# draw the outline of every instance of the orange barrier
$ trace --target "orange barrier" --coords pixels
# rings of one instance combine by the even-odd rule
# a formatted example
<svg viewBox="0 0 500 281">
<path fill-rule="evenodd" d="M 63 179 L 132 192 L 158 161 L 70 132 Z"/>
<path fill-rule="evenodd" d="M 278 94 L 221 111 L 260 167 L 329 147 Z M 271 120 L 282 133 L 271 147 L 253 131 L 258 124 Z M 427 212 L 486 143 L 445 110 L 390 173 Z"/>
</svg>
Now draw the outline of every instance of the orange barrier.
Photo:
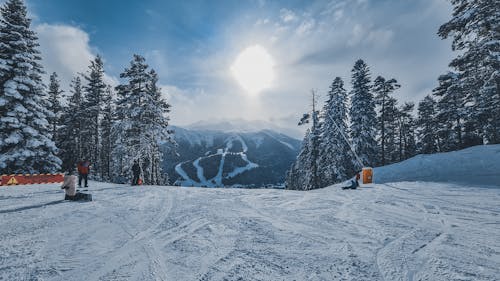
<svg viewBox="0 0 500 281">
<path fill-rule="evenodd" d="M 62 174 L 18 174 L 16 175 L 2 175 L 0 178 L 0 186 L 15 185 L 38 184 L 55 183 L 64 182 L 64 175 Z"/>
</svg>

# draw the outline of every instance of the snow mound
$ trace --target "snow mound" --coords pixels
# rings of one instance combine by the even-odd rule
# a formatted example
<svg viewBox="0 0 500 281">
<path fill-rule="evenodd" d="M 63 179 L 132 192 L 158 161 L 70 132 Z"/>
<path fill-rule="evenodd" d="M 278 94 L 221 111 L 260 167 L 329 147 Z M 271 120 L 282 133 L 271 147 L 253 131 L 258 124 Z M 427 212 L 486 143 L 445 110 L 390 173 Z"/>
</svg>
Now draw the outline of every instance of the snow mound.
<svg viewBox="0 0 500 281">
<path fill-rule="evenodd" d="M 425 155 L 418 155 L 402 162 L 386 166 L 380 167 L 374 169 L 374 183 L 381 183 L 407 181 L 444 182 L 462 183 L 478 185 L 488 185 L 500 187 L 500 145 L 480 145 L 458 151 Z"/>
</svg>

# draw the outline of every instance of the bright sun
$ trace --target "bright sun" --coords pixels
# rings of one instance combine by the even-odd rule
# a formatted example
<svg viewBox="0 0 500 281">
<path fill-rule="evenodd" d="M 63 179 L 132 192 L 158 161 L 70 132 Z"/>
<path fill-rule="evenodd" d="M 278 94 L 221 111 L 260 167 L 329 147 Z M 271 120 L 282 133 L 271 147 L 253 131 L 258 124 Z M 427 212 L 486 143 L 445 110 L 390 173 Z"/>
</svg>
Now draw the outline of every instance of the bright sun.
<svg viewBox="0 0 500 281">
<path fill-rule="evenodd" d="M 269 88 L 274 78 L 274 62 L 271 56 L 264 48 L 259 45 L 254 45 L 243 50 L 238 56 L 231 67 L 232 74 L 242 87 L 250 94 L 257 94 L 264 89 Z"/>
</svg>

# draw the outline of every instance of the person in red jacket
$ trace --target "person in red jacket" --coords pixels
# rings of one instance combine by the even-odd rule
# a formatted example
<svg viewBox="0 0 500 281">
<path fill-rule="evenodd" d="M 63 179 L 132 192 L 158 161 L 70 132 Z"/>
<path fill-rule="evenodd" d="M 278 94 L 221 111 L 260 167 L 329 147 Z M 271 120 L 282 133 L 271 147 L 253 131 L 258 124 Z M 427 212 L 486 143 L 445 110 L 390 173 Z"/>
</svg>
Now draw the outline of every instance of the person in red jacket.
<svg viewBox="0 0 500 281">
<path fill-rule="evenodd" d="M 90 169 L 90 163 L 86 158 L 85 160 L 78 162 L 77 167 L 79 176 L 78 185 L 80 189 L 81 187 L 82 178 L 84 181 L 86 189 L 88 186 L 88 176 Z"/>
</svg>

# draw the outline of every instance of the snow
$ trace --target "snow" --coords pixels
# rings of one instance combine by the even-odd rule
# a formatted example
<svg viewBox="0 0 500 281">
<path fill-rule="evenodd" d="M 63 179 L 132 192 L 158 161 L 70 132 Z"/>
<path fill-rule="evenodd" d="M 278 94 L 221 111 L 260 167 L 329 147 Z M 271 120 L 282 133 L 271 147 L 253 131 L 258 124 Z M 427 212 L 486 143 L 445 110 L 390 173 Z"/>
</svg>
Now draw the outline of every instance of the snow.
<svg viewBox="0 0 500 281">
<path fill-rule="evenodd" d="M 175 170 L 183 179 L 180 183 L 184 186 L 194 186 L 217 187 L 223 186 L 222 179 L 229 179 L 245 172 L 259 167 L 259 165 L 250 161 L 247 156 L 248 147 L 245 141 L 238 135 L 234 135 L 226 141 L 224 149 L 217 149 L 216 154 L 210 154 L 210 151 L 206 152 L 204 157 L 200 157 L 195 160 L 192 163 L 195 168 L 199 182 L 189 177 L 182 167 L 182 164 L 190 162 L 184 162 L 176 165 Z M 201 160 L 220 155 L 221 157 L 216 175 L 212 178 L 208 179 L 205 176 L 204 169 L 200 164 Z M 226 155 L 238 155 L 243 161 L 247 163 L 244 167 L 234 167 L 233 170 L 228 172 L 227 175 L 223 176 L 223 171 Z M 233 147 L 233 142 L 240 142 L 242 148 L 240 152 L 229 152 Z"/>
<path fill-rule="evenodd" d="M 458 151 L 426 155 L 419 155 L 405 161 L 375 169 L 374 174 L 374 181 L 380 183 L 402 181 L 427 181 L 450 182 L 499 186 L 500 182 L 500 145 L 480 145 Z"/>
<path fill-rule="evenodd" d="M 240 189 L 210 189 L 143 186 L 139 187 L 91 182 L 89 187 L 95 201 L 84 203 L 62 201 L 63 193 L 56 184 L 7 187 L 0 188 L 0 280 L 34 279 L 53 280 L 224 280 L 381 280 L 493 280 L 500 275 L 499 205 L 500 189 L 439 183 L 407 182 L 374 185 L 356 190 L 343 191 L 336 186 L 310 192 Z"/>
<path fill-rule="evenodd" d="M 279 139 L 274 135 L 276 134 L 270 133 L 268 130 L 265 134 L 270 137 L 276 140 L 289 148 L 289 149 L 294 150 L 295 148 L 289 143 Z"/>
<path fill-rule="evenodd" d="M 218 118 L 220 119 L 213 119 L 201 121 L 191 124 L 185 127 L 192 130 L 212 131 L 241 133 L 258 132 L 264 130 L 269 130 L 281 133 L 290 136 L 297 138 L 302 138 L 304 133 L 303 129 L 297 128 L 290 128 L 289 124 L 284 127 L 278 126 L 279 120 L 273 120 L 273 122 L 258 120 L 230 119 Z"/>
<path fill-rule="evenodd" d="M 81 203 L 63 201 L 63 193 L 57 184 L 0 187 L 0 280 L 496 280 L 500 274 L 500 183 L 500 173 L 485 176 L 484 167 L 498 164 L 499 145 L 473 147 L 457 152 L 417 157 L 401 164 L 375 169 L 374 173 L 377 183 L 366 185 L 356 190 L 342 190 L 339 185 L 307 192 L 270 189 L 205 189 L 180 187 L 134 186 L 89 182 L 94 201 Z M 431 174 L 423 174 L 424 168 L 432 170 L 438 182 L 430 182 Z M 460 179 L 469 179 L 470 183 L 460 180 L 453 183 L 460 172 L 464 173 Z M 390 172 L 402 175 L 391 183 Z M 419 174 L 421 179 L 408 181 Z"/>
</svg>

